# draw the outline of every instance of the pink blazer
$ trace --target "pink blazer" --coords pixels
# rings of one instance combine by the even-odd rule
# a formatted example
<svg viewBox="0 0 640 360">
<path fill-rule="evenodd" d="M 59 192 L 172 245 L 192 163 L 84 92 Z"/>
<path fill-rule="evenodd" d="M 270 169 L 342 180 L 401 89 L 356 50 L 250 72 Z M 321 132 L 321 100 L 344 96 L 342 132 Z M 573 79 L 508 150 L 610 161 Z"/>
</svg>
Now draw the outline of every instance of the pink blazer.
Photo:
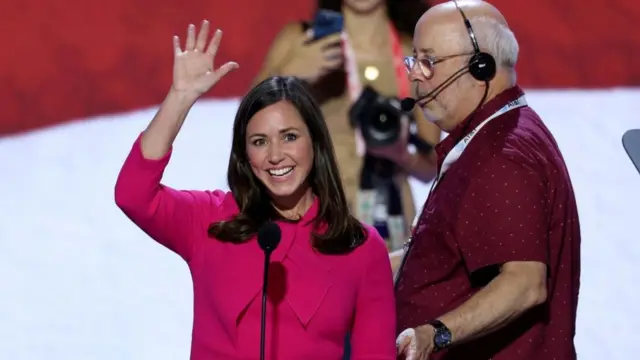
<svg viewBox="0 0 640 360">
<path fill-rule="evenodd" d="M 207 237 L 208 224 L 221 219 L 228 219 L 239 211 L 232 194 L 221 191 L 178 191 L 159 183 L 172 152 L 159 160 L 146 160 L 142 155 L 138 138 L 124 164 L 115 187 L 115 202 L 133 222 L 153 239 L 181 256 L 189 265 L 194 287 L 194 317 L 191 351 L 191 360 L 226 360 L 255 359 L 259 358 L 262 275 L 264 256 L 255 239 L 240 245 L 221 242 Z M 279 223 L 282 230 L 282 239 L 271 260 L 267 326 L 266 358 L 270 360 L 338 360 L 342 358 L 345 336 L 350 331 L 352 335 L 352 359 L 395 360 L 395 307 L 390 262 L 385 244 L 374 228 L 367 227 L 369 235 L 364 245 L 347 255 L 324 255 L 314 252 L 310 244 L 311 228 L 307 223 L 316 213 L 318 204 L 314 204 L 301 221 L 296 223 Z"/>
</svg>

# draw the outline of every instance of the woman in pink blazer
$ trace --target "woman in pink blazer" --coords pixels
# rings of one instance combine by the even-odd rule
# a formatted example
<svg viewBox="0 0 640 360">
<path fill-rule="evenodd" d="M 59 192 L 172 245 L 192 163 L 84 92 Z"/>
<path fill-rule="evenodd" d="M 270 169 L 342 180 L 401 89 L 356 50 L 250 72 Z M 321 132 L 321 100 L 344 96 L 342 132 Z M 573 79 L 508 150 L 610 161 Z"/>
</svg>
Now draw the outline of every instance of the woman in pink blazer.
<svg viewBox="0 0 640 360">
<path fill-rule="evenodd" d="M 131 220 L 151 237 L 179 255 L 188 263 L 192 275 L 194 292 L 194 318 L 191 352 L 191 360 L 223 360 L 258 359 L 260 346 L 261 296 L 264 255 L 256 240 L 256 231 L 266 222 L 275 221 L 282 230 L 281 242 L 271 256 L 266 328 L 266 360 L 341 360 L 346 333 L 351 333 L 351 359 L 395 360 L 395 310 L 391 267 L 385 244 L 374 228 L 361 224 L 349 213 L 329 135 L 319 108 L 301 82 L 293 78 L 270 78 L 256 86 L 242 100 L 234 122 L 232 149 L 228 169 L 228 181 L 231 191 L 179 191 L 161 184 L 162 175 L 171 155 L 172 144 L 189 110 L 198 98 L 238 65 L 230 62 L 214 70 L 213 61 L 222 36 L 218 30 L 210 41 L 206 20 L 197 36 L 194 26 L 190 24 L 184 51 L 178 38 L 174 38 L 175 56 L 173 85 L 155 117 L 136 141 L 120 172 L 115 189 L 115 202 Z"/>
</svg>

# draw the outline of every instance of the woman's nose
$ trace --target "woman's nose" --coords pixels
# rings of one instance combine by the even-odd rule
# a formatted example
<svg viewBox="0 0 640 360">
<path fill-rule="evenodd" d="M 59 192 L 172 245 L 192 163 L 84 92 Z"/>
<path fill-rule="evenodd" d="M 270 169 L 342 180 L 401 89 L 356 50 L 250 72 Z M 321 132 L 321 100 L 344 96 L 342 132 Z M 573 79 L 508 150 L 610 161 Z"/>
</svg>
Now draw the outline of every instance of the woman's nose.
<svg viewBox="0 0 640 360">
<path fill-rule="evenodd" d="M 268 158 L 269 162 L 275 165 L 284 160 L 284 153 L 283 153 L 281 145 L 277 142 L 273 142 L 269 145 L 269 149 Z"/>
</svg>

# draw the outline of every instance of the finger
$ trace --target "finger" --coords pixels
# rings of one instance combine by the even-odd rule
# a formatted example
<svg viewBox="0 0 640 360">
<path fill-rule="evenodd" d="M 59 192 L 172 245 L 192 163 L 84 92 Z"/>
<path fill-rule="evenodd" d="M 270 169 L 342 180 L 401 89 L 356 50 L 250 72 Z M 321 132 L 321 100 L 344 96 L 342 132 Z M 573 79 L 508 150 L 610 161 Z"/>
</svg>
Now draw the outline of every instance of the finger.
<svg viewBox="0 0 640 360">
<path fill-rule="evenodd" d="M 174 36 L 173 39 L 174 55 L 176 56 L 182 53 L 182 50 L 180 44 L 180 40 L 178 36 Z"/>
<path fill-rule="evenodd" d="M 326 62 L 322 65 L 322 69 L 328 72 L 336 70 L 342 67 L 343 65 L 343 60 L 339 58 L 335 59 L 332 59 L 324 61 Z"/>
<path fill-rule="evenodd" d="M 408 138 L 410 127 L 409 116 L 405 115 L 406 116 L 402 116 L 401 121 L 401 136 L 403 136 L 403 140 L 404 139 Z"/>
<path fill-rule="evenodd" d="M 338 42 L 331 42 L 333 43 L 328 43 L 325 45 L 319 47 L 320 51 L 325 52 L 325 51 L 342 50 L 342 43 Z"/>
<path fill-rule="evenodd" d="M 416 359 L 424 360 L 428 360 L 429 356 L 429 353 L 423 350 L 419 353 L 415 355 Z"/>
<path fill-rule="evenodd" d="M 326 60 L 341 59 L 343 58 L 343 53 L 342 49 L 338 48 L 334 48 L 326 50 L 323 52 L 323 56 Z"/>
<path fill-rule="evenodd" d="M 327 43 L 334 43 L 341 42 L 342 40 L 342 34 L 341 32 L 337 32 L 324 36 L 320 41 L 326 44 Z"/>
<path fill-rule="evenodd" d="M 227 62 L 211 74 L 214 78 L 214 83 L 218 82 L 219 80 L 230 72 L 238 68 L 240 66 L 236 63 L 234 62 Z"/>
<path fill-rule="evenodd" d="M 412 340 L 412 343 L 408 345 L 405 349 L 405 352 L 404 352 L 406 360 L 422 360 L 422 358 L 418 353 L 414 343 Z"/>
<path fill-rule="evenodd" d="M 185 51 L 190 51 L 194 50 L 196 37 L 195 36 L 195 25 L 191 24 L 188 27 L 186 44 L 185 45 Z"/>
<path fill-rule="evenodd" d="M 342 37 L 341 33 L 335 33 L 322 38 L 322 39 L 318 40 L 316 44 L 322 48 L 336 47 L 341 45 L 342 40 L 341 35 Z"/>
<path fill-rule="evenodd" d="M 409 328 L 410 329 L 406 329 L 399 334 L 396 340 L 396 346 L 398 350 L 398 354 L 404 353 L 407 349 L 407 347 L 410 343 L 415 334 L 415 332 L 413 329 Z"/>
<path fill-rule="evenodd" d="M 405 354 L 407 350 L 407 345 L 408 347 L 409 342 L 405 340 L 406 341 L 404 341 L 398 345 L 397 346 L 397 353 L 398 355 L 403 354 Z"/>
<path fill-rule="evenodd" d="M 201 28 L 198 34 L 198 35 L 195 47 L 196 50 L 201 52 L 204 51 L 208 37 L 209 33 L 209 23 L 207 20 L 203 20 Z"/>
<path fill-rule="evenodd" d="M 422 360 L 417 355 L 415 351 L 411 351 L 410 349 L 407 349 L 404 354 L 406 360 Z"/>
<path fill-rule="evenodd" d="M 344 57 L 340 55 L 331 55 L 333 56 L 325 57 L 324 56 L 323 61 L 322 63 L 323 67 L 329 68 L 334 70 L 338 68 L 343 65 L 344 61 Z"/>
<path fill-rule="evenodd" d="M 222 35 L 222 31 L 219 29 L 217 29 L 214 34 L 207 48 L 206 53 L 215 58 L 216 55 L 221 41 Z"/>
<path fill-rule="evenodd" d="M 313 40 L 314 36 L 314 32 L 313 28 L 310 28 L 305 31 L 305 35 L 302 40 L 304 42 L 302 43 L 307 43 Z"/>
<path fill-rule="evenodd" d="M 227 62 L 218 69 L 217 72 L 221 73 L 222 77 L 223 76 L 235 69 L 239 68 L 239 64 L 238 64 L 235 62 Z"/>
</svg>

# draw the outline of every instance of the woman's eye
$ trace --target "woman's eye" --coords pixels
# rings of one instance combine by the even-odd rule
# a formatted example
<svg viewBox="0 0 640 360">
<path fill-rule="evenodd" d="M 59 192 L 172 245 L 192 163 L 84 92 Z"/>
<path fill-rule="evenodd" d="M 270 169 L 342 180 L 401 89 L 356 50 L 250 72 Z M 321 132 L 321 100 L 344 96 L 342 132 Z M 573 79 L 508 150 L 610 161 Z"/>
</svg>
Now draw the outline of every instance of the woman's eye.
<svg viewBox="0 0 640 360">
<path fill-rule="evenodd" d="M 257 139 L 253 141 L 253 145 L 256 146 L 260 146 L 265 144 L 265 140 L 263 139 Z"/>
<path fill-rule="evenodd" d="M 297 135 L 292 133 L 290 133 L 285 135 L 285 139 L 288 141 L 295 141 L 297 139 Z"/>
</svg>

